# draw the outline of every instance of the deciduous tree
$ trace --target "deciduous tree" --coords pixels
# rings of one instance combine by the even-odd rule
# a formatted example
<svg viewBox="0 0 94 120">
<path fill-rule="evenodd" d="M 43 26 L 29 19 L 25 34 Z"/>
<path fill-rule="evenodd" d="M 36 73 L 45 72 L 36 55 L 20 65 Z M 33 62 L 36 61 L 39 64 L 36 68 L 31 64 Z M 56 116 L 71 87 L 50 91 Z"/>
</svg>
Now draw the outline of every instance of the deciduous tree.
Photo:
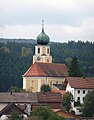
<svg viewBox="0 0 94 120">
<path fill-rule="evenodd" d="M 51 89 L 49 85 L 47 84 L 48 85 L 44 84 L 41 86 L 41 91 L 44 92 L 50 92 Z"/>
<path fill-rule="evenodd" d="M 10 113 L 12 114 L 9 116 L 8 115 L 8 120 L 23 120 L 23 117 L 18 113 L 14 111 Z"/>
<path fill-rule="evenodd" d="M 74 101 L 73 96 L 70 92 L 67 92 L 63 97 L 63 99 L 62 104 L 66 111 L 69 112 L 71 108 L 71 103 Z"/>
<path fill-rule="evenodd" d="M 85 95 L 84 102 L 82 108 L 82 112 L 85 117 L 90 117 L 94 116 L 94 91 L 89 92 L 86 96 Z"/>
<path fill-rule="evenodd" d="M 47 120 L 53 113 L 50 108 L 46 107 L 40 107 L 38 108 L 33 111 L 32 112 L 32 116 L 39 116 L 43 118 L 43 120 Z"/>
</svg>

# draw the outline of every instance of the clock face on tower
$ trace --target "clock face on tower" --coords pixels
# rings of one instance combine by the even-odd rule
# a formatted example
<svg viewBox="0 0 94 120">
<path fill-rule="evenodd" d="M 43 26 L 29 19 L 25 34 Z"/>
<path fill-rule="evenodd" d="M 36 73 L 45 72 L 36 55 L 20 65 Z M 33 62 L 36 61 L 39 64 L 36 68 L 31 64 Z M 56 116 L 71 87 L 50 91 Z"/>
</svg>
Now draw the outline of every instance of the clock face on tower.
<svg viewBox="0 0 94 120">
<path fill-rule="evenodd" d="M 41 57 L 38 56 L 37 59 L 39 62 L 41 59 Z"/>
</svg>

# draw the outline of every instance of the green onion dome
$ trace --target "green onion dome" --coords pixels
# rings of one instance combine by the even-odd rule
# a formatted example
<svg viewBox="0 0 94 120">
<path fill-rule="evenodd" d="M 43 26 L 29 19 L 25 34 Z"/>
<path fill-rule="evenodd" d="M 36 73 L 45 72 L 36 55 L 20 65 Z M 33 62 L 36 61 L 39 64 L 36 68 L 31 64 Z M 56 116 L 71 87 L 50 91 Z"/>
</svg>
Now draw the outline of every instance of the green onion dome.
<svg viewBox="0 0 94 120">
<path fill-rule="evenodd" d="M 42 31 L 37 37 L 37 43 L 43 45 L 47 45 L 48 44 L 50 40 L 49 36 L 45 34 L 44 29 L 44 24 L 42 24 Z"/>
</svg>

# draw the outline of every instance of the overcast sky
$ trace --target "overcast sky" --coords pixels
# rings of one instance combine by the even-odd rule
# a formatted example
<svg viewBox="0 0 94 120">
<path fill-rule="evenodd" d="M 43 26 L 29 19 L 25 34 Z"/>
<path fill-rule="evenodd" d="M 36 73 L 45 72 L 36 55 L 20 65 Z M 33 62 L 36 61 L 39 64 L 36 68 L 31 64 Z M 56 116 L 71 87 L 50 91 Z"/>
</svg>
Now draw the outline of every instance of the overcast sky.
<svg viewBox="0 0 94 120">
<path fill-rule="evenodd" d="M 41 32 L 41 21 L 44 20 L 45 22 L 45 33 L 50 36 L 51 41 L 60 42 L 66 42 L 70 40 L 74 40 L 76 41 L 80 40 L 85 41 L 89 40 L 94 42 L 94 0 L 0 0 L 0 37 L 7 38 L 29 38 L 36 39 L 37 35 Z"/>
</svg>

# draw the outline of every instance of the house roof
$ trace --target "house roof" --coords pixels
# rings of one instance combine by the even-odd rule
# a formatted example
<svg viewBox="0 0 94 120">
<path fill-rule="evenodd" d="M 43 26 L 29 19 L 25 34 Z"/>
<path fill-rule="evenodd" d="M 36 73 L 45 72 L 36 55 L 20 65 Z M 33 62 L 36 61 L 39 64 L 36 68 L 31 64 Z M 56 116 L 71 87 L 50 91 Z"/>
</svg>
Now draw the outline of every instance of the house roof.
<svg viewBox="0 0 94 120">
<path fill-rule="evenodd" d="M 60 103 L 62 99 L 62 97 L 60 93 L 51 92 L 47 92 L 41 93 L 43 92 L 37 92 L 36 95 L 37 93 L 37 98 L 39 103 L 44 103 L 42 102 L 49 103 L 53 103 L 51 102 Z"/>
<path fill-rule="evenodd" d="M 52 109 L 54 113 L 58 114 L 60 116 L 64 117 L 65 119 L 68 118 L 66 119 L 70 118 L 69 119 L 75 118 L 76 120 L 80 120 L 80 117 L 72 114 L 70 113 L 68 113 L 62 109 Z"/>
<path fill-rule="evenodd" d="M 0 103 L 33 103 L 37 102 L 37 97 L 35 93 L 12 93 L 12 96 L 11 93 L 7 92 L 0 92 Z"/>
<path fill-rule="evenodd" d="M 3 108 L 0 112 L 0 118 L 4 113 L 5 115 L 11 113 L 13 111 L 17 111 L 19 113 L 28 115 L 28 114 L 21 110 L 18 106 L 13 103 L 9 103 L 8 105 Z"/>
<path fill-rule="evenodd" d="M 10 93 L 4 92 L 6 93 L 0 93 L 0 103 L 20 103 L 18 104 L 23 103 L 31 103 L 35 104 L 40 103 L 61 103 L 62 99 L 62 97 L 61 93 L 50 92 L 46 92 L 42 93 L 44 92 L 30 93 L 12 93 L 12 96 Z"/>
<path fill-rule="evenodd" d="M 86 89 L 94 89 L 94 79 L 93 78 L 89 78 L 77 77 L 67 77 L 67 81 L 68 81 L 72 88 Z"/>
<path fill-rule="evenodd" d="M 66 92 L 66 90 L 51 90 L 51 92 L 61 93 L 63 96 Z"/>
<path fill-rule="evenodd" d="M 68 69 L 65 64 L 61 64 L 51 63 L 34 63 L 27 71 L 23 76 L 24 77 L 63 77 L 68 76 Z"/>
</svg>

